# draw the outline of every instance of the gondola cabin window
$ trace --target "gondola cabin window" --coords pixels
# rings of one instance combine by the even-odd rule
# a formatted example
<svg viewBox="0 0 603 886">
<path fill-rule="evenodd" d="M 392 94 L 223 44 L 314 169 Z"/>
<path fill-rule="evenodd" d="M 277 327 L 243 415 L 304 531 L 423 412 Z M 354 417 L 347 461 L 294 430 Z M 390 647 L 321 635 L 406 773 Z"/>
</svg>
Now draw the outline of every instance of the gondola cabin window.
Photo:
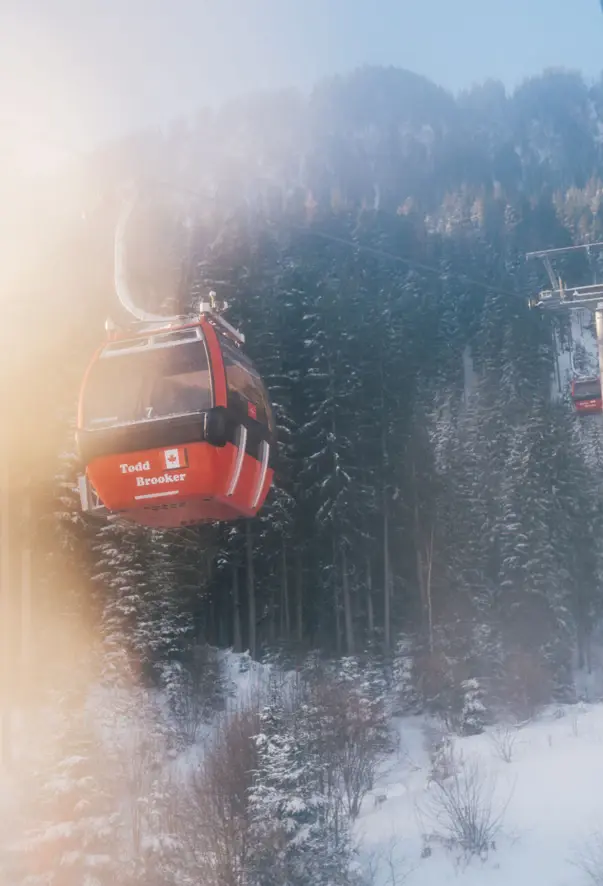
<svg viewBox="0 0 603 886">
<path fill-rule="evenodd" d="M 163 346 L 144 346 L 144 342 L 129 342 L 130 347 L 110 345 L 106 348 L 92 367 L 87 380 L 83 419 L 85 428 L 91 430 L 133 424 L 201 412 L 210 409 L 212 405 L 211 379 L 204 340 L 197 339 Z"/>
<path fill-rule="evenodd" d="M 572 396 L 575 400 L 579 400 L 593 398 L 597 398 L 601 396 L 601 388 L 599 379 L 595 378 L 590 379 L 581 380 L 575 380 L 573 384 Z"/>
<path fill-rule="evenodd" d="M 228 405 L 238 416 L 241 421 L 247 417 L 256 420 L 274 432 L 274 422 L 270 404 L 266 390 L 256 369 L 243 353 L 224 336 L 220 335 L 220 344 L 223 357 L 228 393 Z"/>
</svg>

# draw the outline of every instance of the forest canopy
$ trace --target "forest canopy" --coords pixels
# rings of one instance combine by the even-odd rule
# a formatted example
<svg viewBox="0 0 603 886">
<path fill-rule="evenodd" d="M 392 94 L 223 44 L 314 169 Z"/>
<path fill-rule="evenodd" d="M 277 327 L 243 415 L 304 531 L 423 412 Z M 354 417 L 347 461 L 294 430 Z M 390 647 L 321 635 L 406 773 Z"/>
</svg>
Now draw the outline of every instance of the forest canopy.
<svg viewBox="0 0 603 886">
<path fill-rule="evenodd" d="M 42 634 L 57 612 L 79 612 L 112 649 L 119 645 L 152 682 L 197 639 L 263 656 L 277 652 L 292 660 L 316 646 L 329 655 L 378 649 L 389 656 L 401 636 L 411 639 L 425 698 L 435 705 L 470 676 L 486 682 L 498 698 L 531 692 L 544 699 L 571 693 L 570 663 L 577 648 L 583 658 L 601 615 L 603 557 L 599 438 L 574 418 L 555 379 L 553 322 L 528 309 L 528 298 L 547 282 L 536 264 L 525 262 L 526 251 L 602 239 L 603 81 L 588 85 L 577 73 L 553 69 L 509 92 L 489 81 L 457 96 L 406 70 L 369 67 L 319 84 L 308 98 L 288 90 L 242 100 L 106 146 L 31 194 L 18 220 L 30 253 L 11 279 L 11 318 L 1 331 L 12 391 L 7 393 L 12 450 L 30 479 L 35 507 L 36 630 Z M 280 443 L 277 484 L 257 521 L 161 533 L 78 517 L 73 426 L 80 375 L 102 336 L 105 317 L 116 313 L 113 285 L 113 235 L 125 188 L 134 180 L 150 205 L 161 191 L 178 195 L 186 209 L 186 236 L 176 237 L 148 212 L 140 214 L 161 254 L 167 289 L 154 271 L 138 282 L 157 308 L 167 305 L 186 265 L 185 286 L 178 291 L 191 304 L 211 287 L 231 303 L 229 320 L 242 328 L 275 405 Z M 586 280 L 593 268 L 571 257 L 563 271 Z M 558 347 L 569 348 L 568 324 L 555 320 Z M 28 352 L 13 346 L 27 329 Z"/>
</svg>

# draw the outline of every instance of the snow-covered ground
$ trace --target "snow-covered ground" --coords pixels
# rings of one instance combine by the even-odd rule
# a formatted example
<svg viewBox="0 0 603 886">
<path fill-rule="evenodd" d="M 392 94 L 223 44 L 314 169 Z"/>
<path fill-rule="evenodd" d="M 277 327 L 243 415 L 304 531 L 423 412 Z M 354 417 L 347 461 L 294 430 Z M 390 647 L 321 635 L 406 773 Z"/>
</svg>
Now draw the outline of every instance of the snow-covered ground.
<svg viewBox="0 0 603 886">
<path fill-rule="evenodd" d="M 391 726 L 400 735 L 397 751 L 384 761 L 373 789 L 365 797 L 353 830 L 359 851 L 358 860 L 370 886 L 441 886 L 450 882 L 465 886 L 585 886 L 592 883 L 580 864 L 595 852 L 595 862 L 603 872 L 603 700 L 603 655 L 598 645 L 593 657 L 594 674 L 577 674 L 577 690 L 587 700 L 571 706 L 550 707 L 534 719 L 518 728 L 489 727 L 481 736 L 451 738 L 451 749 L 447 755 L 449 778 L 439 782 L 453 792 L 455 784 L 460 788 L 462 801 L 467 776 L 477 775 L 482 808 L 491 802 L 493 818 L 500 814 L 500 830 L 490 835 L 488 850 L 479 856 L 468 856 L 457 843 L 446 839 L 446 819 L 442 813 L 438 781 L 433 781 L 433 749 L 443 730 L 424 716 L 396 718 Z M 261 688 L 265 689 L 271 669 L 228 651 L 224 655 L 225 675 L 231 691 L 229 706 L 243 705 Z M 13 811 L 11 781 L 0 776 L 0 820 L 9 832 Z M 185 771 L 201 748 L 185 753 L 176 763 Z M 602 834 L 597 852 L 596 835 Z M 5 879 L 0 866 L 0 884 Z"/>
<path fill-rule="evenodd" d="M 373 877 L 370 886 L 438 886 L 448 883 L 470 886 L 575 886 L 592 883 L 581 868 L 580 860 L 587 857 L 598 832 L 602 834 L 600 857 L 603 874 L 603 704 L 603 696 L 603 650 L 597 646 L 593 651 L 593 674 L 580 673 L 576 675 L 577 691 L 588 701 L 572 706 L 549 707 L 532 722 L 515 729 L 491 726 L 483 735 L 452 739 L 452 753 L 459 766 L 456 784 L 465 785 L 463 773 L 478 772 L 486 802 L 490 794 L 494 813 L 502 813 L 500 830 L 494 837 L 495 847 L 483 857 L 466 858 L 459 848 L 448 847 L 436 837 L 446 825 L 433 819 L 438 815 L 438 788 L 430 779 L 432 768 L 429 749 L 441 730 L 424 716 L 397 718 L 392 725 L 399 735 L 398 751 L 384 762 L 373 790 L 365 798 L 355 828 L 363 871 Z M 225 667 L 234 706 L 266 686 L 270 669 L 235 654 L 225 653 Z"/>
<path fill-rule="evenodd" d="M 468 886 L 540 886 L 575 886 L 592 883 L 581 868 L 580 859 L 588 854 L 594 835 L 603 828 L 603 704 L 583 704 L 549 709 L 534 722 L 509 732 L 494 728 L 481 735 L 454 739 L 454 752 L 460 765 L 457 784 L 464 785 L 463 772 L 472 772 L 476 763 L 487 802 L 490 788 L 494 813 L 503 812 L 500 831 L 494 838 L 495 847 L 483 857 L 465 858 L 459 848 L 443 844 L 435 835 L 446 828 L 433 819 L 439 808 L 437 786 L 429 782 L 431 767 L 425 739 L 426 721 L 421 717 L 399 719 L 396 724 L 402 742 L 398 754 L 387 763 L 372 793 L 366 797 L 356 827 L 364 865 L 374 870 L 374 886 L 438 886 L 453 882 Z M 504 761 L 504 746 L 511 744 L 510 762 Z M 600 854 L 603 883 L 603 849 Z"/>
</svg>

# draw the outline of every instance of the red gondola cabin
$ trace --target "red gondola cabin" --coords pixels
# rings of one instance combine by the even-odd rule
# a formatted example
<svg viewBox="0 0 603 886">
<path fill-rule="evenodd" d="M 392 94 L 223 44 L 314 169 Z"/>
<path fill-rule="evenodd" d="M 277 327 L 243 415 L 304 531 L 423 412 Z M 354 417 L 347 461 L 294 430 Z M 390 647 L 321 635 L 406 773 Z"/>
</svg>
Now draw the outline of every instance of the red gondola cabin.
<svg viewBox="0 0 603 886">
<path fill-rule="evenodd" d="M 577 413 L 582 414 L 590 414 L 601 413 L 603 408 L 600 380 L 597 376 L 588 378 L 576 379 L 572 381 L 571 390 L 571 396 Z"/>
<path fill-rule="evenodd" d="M 158 327 L 111 340 L 99 349 L 87 370 L 81 390 L 78 414 L 77 445 L 86 473 L 79 480 L 82 510 L 102 514 L 112 513 L 135 523 L 161 528 L 255 516 L 263 505 L 272 483 L 276 440 L 274 419 L 266 390 L 252 362 L 243 354 L 237 342 L 244 340 L 229 324 L 205 305 L 199 319 L 183 325 Z"/>
</svg>

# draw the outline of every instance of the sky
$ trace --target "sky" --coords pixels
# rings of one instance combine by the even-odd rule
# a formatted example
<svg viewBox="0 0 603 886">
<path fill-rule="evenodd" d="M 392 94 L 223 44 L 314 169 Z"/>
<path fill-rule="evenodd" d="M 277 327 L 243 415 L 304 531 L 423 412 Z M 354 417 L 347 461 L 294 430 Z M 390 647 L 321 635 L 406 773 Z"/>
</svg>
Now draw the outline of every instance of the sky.
<svg viewBox="0 0 603 886">
<path fill-rule="evenodd" d="M 149 124 L 156 125 L 251 90 L 293 86 L 308 90 L 320 77 L 346 72 L 365 63 L 400 66 L 425 75 L 453 92 L 493 76 L 512 88 L 524 78 L 553 65 L 580 69 L 588 78 L 598 77 L 603 65 L 603 15 L 598 0 L 373 0 L 0 0 L 0 151 L 7 146 L 26 163 L 44 163 L 44 158 L 89 148 L 109 138 Z"/>
</svg>

